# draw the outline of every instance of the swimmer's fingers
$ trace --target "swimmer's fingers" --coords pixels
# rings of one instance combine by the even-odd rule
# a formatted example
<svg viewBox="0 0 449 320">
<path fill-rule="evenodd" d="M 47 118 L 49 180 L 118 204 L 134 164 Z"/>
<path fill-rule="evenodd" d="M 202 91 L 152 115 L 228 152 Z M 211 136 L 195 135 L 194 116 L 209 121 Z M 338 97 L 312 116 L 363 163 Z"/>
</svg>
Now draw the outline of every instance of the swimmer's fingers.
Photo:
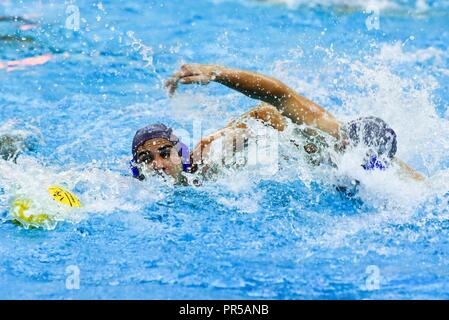
<svg viewBox="0 0 449 320">
<path fill-rule="evenodd" d="M 207 72 L 205 69 L 204 71 L 205 65 L 197 64 L 185 64 L 181 66 L 180 71 L 175 75 L 177 75 L 181 78 L 183 77 L 198 76 L 203 74 L 207 74 Z"/>
<path fill-rule="evenodd" d="M 210 77 L 206 75 L 196 75 L 194 76 L 190 76 L 184 77 L 179 80 L 180 83 L 185 84 L 199 84 L 204 85 L 208 84 L 211 80 L 211 77 Z"/>
<path fill-rule="evenodd" d="M 178 82 L 184 77 L 194 75 L 188 70 L 186 70 L 185 66 L 182 66 L 180 71 L 176 72 L 170 79 L 166 81 L 165 86 L 168 90 L 169 91 L 169 95 L 172 96 L 175 92 L 178 86 Z"/>
<path fill-rule="evenodd" d="M 208 76 L 204 75 L 199 75 L 195 76 L 189 76 L 180 78 L 174 77 L 166 82 L 165 85 L 169 92 L 169 95 L 172 96 L 175 92 L 178 86 L 178 83 L 185 84 L 199 84 L 204 85 L 208 84 L 211 80 L 212 79 Z"/>
<path fill-rule="evenodd" d="M 169 94 L 173 95 L 177 88 L 178 83 L 187 84 L 207 84 L 215 79 L 215 74 L 210 70 L 210 66 L 205 65 L 193 64 L 186 64 L 180 67 L 180 71 L 176 72 L 165 84 L 166 88 L 169 90 Z"/>
<path fill-rule="evenodd" d="M 177 79 L 172 78 L 172 79 L 166 81 L 165 83 L 165 87 L 166 87 L 168 91 L 170 96 L 172 96 L 175 92 L 177 88 Z"/>
</svg>

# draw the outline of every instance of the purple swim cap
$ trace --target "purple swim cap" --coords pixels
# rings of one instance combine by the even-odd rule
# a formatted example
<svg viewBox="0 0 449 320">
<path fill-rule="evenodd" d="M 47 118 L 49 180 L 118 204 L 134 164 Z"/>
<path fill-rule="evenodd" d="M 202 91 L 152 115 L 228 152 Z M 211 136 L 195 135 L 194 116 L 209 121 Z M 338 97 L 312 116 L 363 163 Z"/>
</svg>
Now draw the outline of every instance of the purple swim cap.
<svg viewBox="0 0 449 320">
<path fill-rule="evenodd" d="M 156 123 L 147 126 L 138 130 L 135 135 L 133 139 L 132 146 L 132 152 L 133 158 L 132 162 L 135 162 L 137 156 L 137 152 L 138 148 L 144 144 L 147 140 L 158 138 L 162 138 L 167 140 L 171 142 L 178 153 L 182 158 L 183 170 L 186 171 L 190 168 L 190 155 L 188 147 L 174 134 L 172 129 L 160 123 Z"/>
<path fill-rule="evenodd" d="M 132 146 L 132 153 L 134 160 L 137 155 L 137 149 L 147 141 L 151 139 L 160 138 L 165 139 L 169 141 L 175 146 L 179 143 L 179 138 L 172 133 L 172 129 L 160 123 L 155 123 L 140 129 L 136 133 L 133 139 Z"/>
</svg>

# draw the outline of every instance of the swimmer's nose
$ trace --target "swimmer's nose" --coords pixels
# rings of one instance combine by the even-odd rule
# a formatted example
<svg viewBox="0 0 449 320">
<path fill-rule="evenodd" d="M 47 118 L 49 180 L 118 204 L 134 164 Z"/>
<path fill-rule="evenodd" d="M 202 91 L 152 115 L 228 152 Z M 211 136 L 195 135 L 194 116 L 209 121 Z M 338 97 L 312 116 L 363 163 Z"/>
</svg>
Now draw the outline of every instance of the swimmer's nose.
<svg viewBox="0 0 449 320">
<path fill-rule="evenodd" d="M 164 169 L 164 165 L 163 160 L 161 157 L 156 157 L 156 159 L 152 161 L 152 166 L 154 170 L 162 170 Z"/>
</svg>

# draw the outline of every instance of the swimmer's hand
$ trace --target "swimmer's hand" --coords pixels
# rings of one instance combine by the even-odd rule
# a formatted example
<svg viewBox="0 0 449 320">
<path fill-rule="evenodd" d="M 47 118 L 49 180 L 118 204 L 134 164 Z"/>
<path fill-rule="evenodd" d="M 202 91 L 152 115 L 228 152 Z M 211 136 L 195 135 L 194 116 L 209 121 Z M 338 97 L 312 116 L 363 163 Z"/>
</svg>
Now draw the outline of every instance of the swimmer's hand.
<svg viewBox="0 0 449 320">
<path fill-rule="evenodd" d="M 211 81 L 215 80 L 217 75 L 221 72 L 222 67 L 213 65 L 193 64 L 186 64 L 181 67 L 180 71 L 176 72 L 168 81 L 166 81 L 165 85 L 168 90 L 170 95 L 173 95 L 177 88 L 179 83 L 184 84 L 197 84 L 206 85 Z"/>
</svg>

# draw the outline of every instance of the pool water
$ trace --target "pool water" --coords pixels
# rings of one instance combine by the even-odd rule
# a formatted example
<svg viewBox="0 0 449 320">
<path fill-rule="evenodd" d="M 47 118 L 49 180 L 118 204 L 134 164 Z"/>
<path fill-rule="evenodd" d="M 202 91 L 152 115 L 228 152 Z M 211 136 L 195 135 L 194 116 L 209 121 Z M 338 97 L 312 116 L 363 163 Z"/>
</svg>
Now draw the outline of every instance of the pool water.
<svg viewBox="0 0 449 320">
<path fill-rule="evenodd" d="M 17 1 L 0 0 L 0 16 L 22 16 L 31 21 L 0 21 L 0 133 L 12 133 L 32 139 L 33 149 L 18 157 L 17 163 L 0 160 L 0 296 L 4 299 L 180 299 L 449 299 L 449 25 L 449 5 L 447 1 L 379 1 L 368 7 L 364 1 L 249 1 L 213 0 L 183 1 Z M 355 155 L 348 154 L 338 170 L 309 169 L 286 144 L 289 137 L 279 137 L 280 169 L 272 175 L 253 168 L 227 169 L 216 179 L 197 187 L 179 187 L 157 180 L 140 182 L 130 176 L 128 168 L 132 136 L 138 128 L 159 120 L 179 130 L 192 145 L 202 134 L 218 129 L 255 105 L 255 101 L 215 84 L 182 88 L 174 98 L 169 98 L 162 84 L 183 63 L 208 63 L 252 70 L 273 75 L 332 112 L 343 121 L 370 115 L 383 117 L 398 133 L 398 156 L 430 178 L 426 185 L 404 181 L 391 172 L 363 172 L 355 163 Z M 18 194 L 33 200 L 35 204 L 54 214 L 58 223 L 46 229 L 24 229 L 10 222 L 8 210 L 12 198 Z M 62 209 L 49 200 L 46 187 L 57 184 L 74 191 L 84 206 L 77 210 Z M 335 180 L 357 178 L 362 184 L 356 197 L 349 198 L 335 190 Z M 49 56 L 33 66 L 4 65 L 6 61 Z"/>
</svg>

